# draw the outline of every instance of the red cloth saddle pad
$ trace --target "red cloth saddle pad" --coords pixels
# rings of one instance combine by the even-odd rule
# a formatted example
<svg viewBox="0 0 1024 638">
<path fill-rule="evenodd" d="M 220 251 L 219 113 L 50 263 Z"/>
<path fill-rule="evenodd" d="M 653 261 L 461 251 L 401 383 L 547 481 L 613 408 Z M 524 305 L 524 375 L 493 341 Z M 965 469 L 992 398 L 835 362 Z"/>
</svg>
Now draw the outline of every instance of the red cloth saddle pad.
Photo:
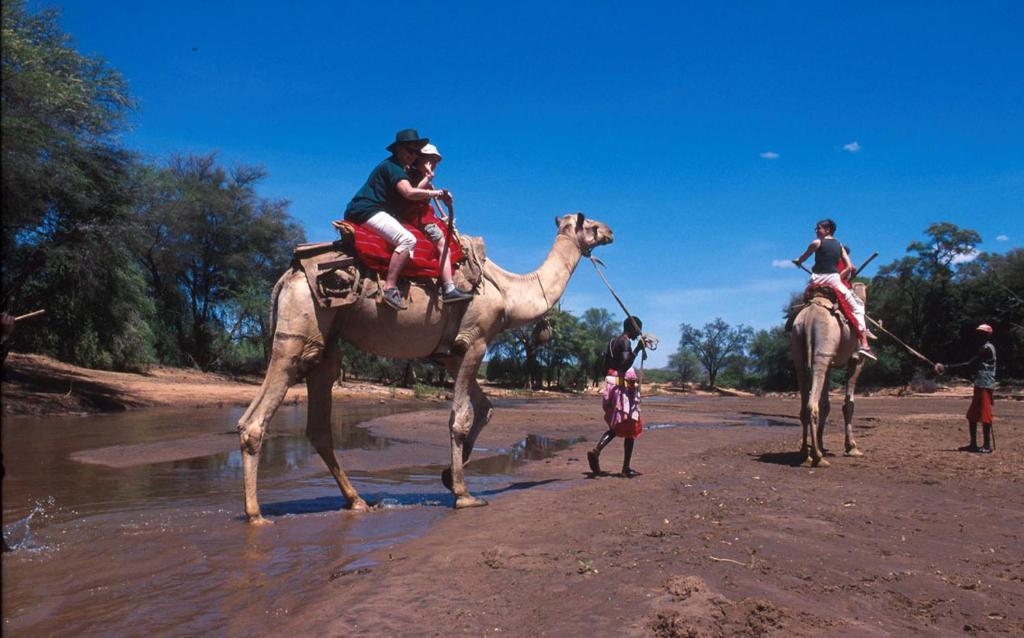
<svg viewBox="0 0 1024 638">
<path fill-rule="evenodd" d="M 859 327 L 853 313 L 852 309 L 842 293 L 830 286 L 824 285 L 817 286 L 809 285 L 805 291 L 805 298 L 809 300 L 814 294 L 816 290 L 824 291 L 828 297 L 836 302 L 847 321 L 854 335 L 859 339 L 861 335 Z"/>
<path fill-rule="evenodd" d="M 371 270 L 379 272 L 387 272 L 393 249 L 384 239 L 371 230 L 355 223 L 346 222 L 353 230 L 353 244 L 357 257 Z M 440 276 L 440 255 L 434 243 L 420 229 L 418 225 L 413 225 L 403 221 L 403 226 L 415 236 L 417 241 L 412 256 L 400 275 L 407 277 L 427 277 L 436 278 Z M 448 244 L 448 257 L 453 268 L 463 257 L 462 248 L 458 241 L 451 241 L 447 226 L 435 217 L 432 223 L 436 223 L 444 235 Z"/>
</svg>

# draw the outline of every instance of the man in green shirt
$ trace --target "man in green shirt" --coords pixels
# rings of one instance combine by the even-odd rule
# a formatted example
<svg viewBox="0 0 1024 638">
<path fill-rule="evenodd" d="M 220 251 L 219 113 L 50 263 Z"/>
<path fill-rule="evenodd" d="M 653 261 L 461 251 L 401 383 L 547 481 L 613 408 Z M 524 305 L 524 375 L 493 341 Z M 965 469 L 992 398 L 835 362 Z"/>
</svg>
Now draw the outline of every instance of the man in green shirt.
<svg viewBox="0 0 1024 638">
<path fill-rule="evenodd" d="M 407 306 L 397 287 L 398 277 L 410 258 L 416 242 L 412 233 L 402 226 L 398 219 L 403 208 L 408 201 L 423 201 L 439 197 L 450 203 L 451 195 L 448 191 L 414 187 L 411 183 L 407 170 L 417 158 L 421 149 L 429 142 L 429 138 L 421 138 L 415 129 L 405 129 L 398 132 L 394 142 L 386 148 L 392 155 L 375 167 L 366 181 L 346 207 L 345 220 L 360 224 L 378 234 L 394 248 L 390 261 L 383 292 L 383 301 L 397 310 L 405 310 Z"/>
</svg>

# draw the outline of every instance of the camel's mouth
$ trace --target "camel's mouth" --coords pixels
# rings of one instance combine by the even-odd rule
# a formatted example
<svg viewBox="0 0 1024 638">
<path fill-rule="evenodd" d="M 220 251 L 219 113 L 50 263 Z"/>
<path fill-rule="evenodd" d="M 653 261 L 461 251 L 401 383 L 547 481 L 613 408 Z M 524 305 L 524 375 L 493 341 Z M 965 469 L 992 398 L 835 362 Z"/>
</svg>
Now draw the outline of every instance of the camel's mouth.
<svg viewBox="0 0 1024 638">
<path fill-rule="evenodd" d="M 599 231 L 598 236 L 598 240 L 597 245 L 603 245 L 612 244 L 614 240 L 613 232 L 609 229 Z"/>
</svg>

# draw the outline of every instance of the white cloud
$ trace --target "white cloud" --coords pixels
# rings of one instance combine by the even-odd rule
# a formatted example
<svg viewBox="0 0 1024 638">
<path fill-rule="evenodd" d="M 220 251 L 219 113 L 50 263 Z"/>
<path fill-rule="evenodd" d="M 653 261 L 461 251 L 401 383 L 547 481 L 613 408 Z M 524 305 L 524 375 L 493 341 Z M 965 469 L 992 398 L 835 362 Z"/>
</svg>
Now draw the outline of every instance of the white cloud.
<svg viewBox="0 0 1024 638">
<path fill-rule="evenodd" d="M 858 141 L 853 141 L 853 142 L 843 145 L 842 148 L 845 151 L 851 153 L 856 153 L 861 150 L 861 146 Z"/>
<path fill-rule="evenodd" d="M 773 160 L 779 158 L 780 156 L 777 152 L 767 151 L 766 152 L 762 152 L 758 155 L 764 159 Z"/>
<path fill-rule="evenodd" d="M 1005 234 L 1001 234 L 996 237 L 997 242 L 998 241 L 1003 242 L 1009 241 L 1009 237 Z"/>
<path fill-rule="evenodd" d="M 648 303 L 656 308 L 662 308 L 712 302 L 721 302 L 724 297 L 734 297 L 738 299 L 743 299 L 756 294 L 780 294 L 780 299 L 784 299 L 783 295 L 802 285 L 787 277 L 782 279 L 770 279 L 752 280 L 742 284 L 724 287 L 686 288 L 665 290 L 649 294 Z"/>
<path fill-rule="evenodd" d="M 796 267 L 791 260 L 783 259 L 776 259 L 771 262 L 772 267 L 777 268 L 794 268 Z"/>
<path fill-rule="evenodd" d="M 968 263 L 976 259 L 980 253 L 978 250 L 973 250 L 966 254 L 959 254 L 954 256 L 951 261 L 952 264 L 959 264 Z"/>
</svg>

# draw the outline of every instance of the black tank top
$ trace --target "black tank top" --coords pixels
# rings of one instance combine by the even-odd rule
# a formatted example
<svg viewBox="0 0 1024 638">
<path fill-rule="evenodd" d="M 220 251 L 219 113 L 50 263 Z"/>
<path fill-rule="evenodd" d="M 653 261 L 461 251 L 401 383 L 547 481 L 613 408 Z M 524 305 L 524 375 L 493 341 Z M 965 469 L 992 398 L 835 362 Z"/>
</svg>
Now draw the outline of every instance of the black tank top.
<svg viewBox="0 0 1024 638">
<path fill-rule="evenodd" d="M 833 238 L 826 238 L 821 240 L 820 246 L 815 252 L 815 262 L 812 271 L 817 274 L 836 274 L 840 271 L 837 266 L 841 258 L 842 252 L 841 244 Z"/>
</svg>

